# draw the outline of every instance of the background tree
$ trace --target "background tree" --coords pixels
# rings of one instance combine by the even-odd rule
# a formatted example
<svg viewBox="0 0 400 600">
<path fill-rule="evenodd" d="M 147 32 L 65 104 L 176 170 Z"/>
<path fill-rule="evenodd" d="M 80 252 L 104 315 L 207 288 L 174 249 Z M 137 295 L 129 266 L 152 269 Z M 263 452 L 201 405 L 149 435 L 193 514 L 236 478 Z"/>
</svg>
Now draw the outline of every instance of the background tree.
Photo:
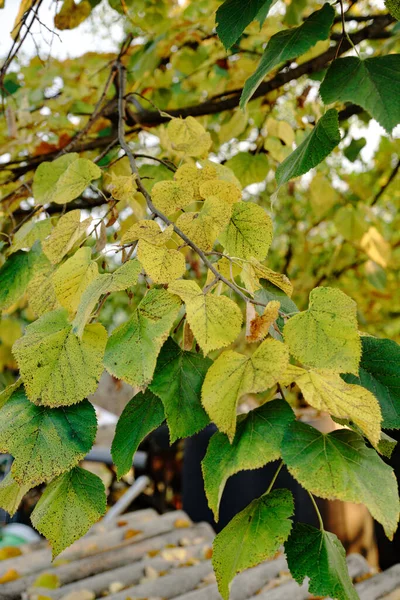
<svg viewBox="0 0 400 600">
<path fill-rule="evenodd" d="M 393 131 L 400 119 L 399 5 L 390 0 L 384 9 L 369 1 L 328 3 L 264 0 L 212 2 L 108 1 L 126 31 L 117 55 L 94 53 L 67 60 L 21 59 L 23 44 L 47 7 L 42 0 L 23 0 L 12 31 L 13 43 L 0 71 L 2 103 L 0 180 L 1 184 L 0 361 L 3 391 L 0 396 L 0 450 L 14 455 L 12 473 L 0 484 L 0 503 L 12 513 L 26 490 L 39 483 L 49 482 L 31 521 L 51 541 L 55 555 L 85 532 L 105 511 L 105 495 L 100 479 L 76 466 L 92 446 L 96 431 L 95 411 L 86 398 L 95 391 L 103 369 L 140 390 L 120 416 L 112 451 L 119 476 L 129 471 L 133 454 L 143 437 L 166 419 L 172 441 L 195 434 L 212 420 L 220 430 L 212 439 L 202 466 L 207 497 L 215 518 L 226 479 L 240 470 L 260 467 L 278 458 L 312 495 L 365 503 L 391 538 L 397 527 L 399 504 L 395 475 L 378 454 L 390 455 L 395 443 L 380 429 L 400 429 L 400 361 L 399 232 L 398 141 Z M 265 494 L 236 516 L 215 539 L 213 561 L 222 597 L 227 598 L 234 574 L 274 554 L 284 541 L 291 574 L 300 582 L 308 575 L 311 593 L 343 599 L 357 598 L 346 569 L 343 547 L 332 533 L 299 524 L 292 528 L 293 500 L 288 490 L 274 489 L 275 477 Z M 89 18 L 100 28 L 102 7 L 97 0 L 62 0 L 54 20 L 55 30 L 73 29 Z M 326 412 L 348 428 L 326 435 L 297 420 L 305 405 Z M 237 404 L 244 395 L 254 394 L 260 407 L 237 418 Z"/>
</svg>

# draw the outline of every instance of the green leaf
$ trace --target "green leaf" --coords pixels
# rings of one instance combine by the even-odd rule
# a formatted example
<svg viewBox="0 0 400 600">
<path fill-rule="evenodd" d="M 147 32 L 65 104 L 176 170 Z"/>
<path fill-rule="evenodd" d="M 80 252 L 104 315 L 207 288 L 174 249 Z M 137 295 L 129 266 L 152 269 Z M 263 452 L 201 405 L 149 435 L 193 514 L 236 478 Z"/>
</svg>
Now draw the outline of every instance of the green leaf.
<svg viewBox="0 0 400 600">
<path fill-rule="evenodd" d="M 180 301 L 163 289 L 151 289 L 143 299 L 130 319 L 125 323 L 115 329 L 108 341 L 105 354 L 104 365 L 110 374 L 129 383 L 134 386 L 146 386 L 152 379 L 158 355 L 164 342 L 167 338 L 180 309 Z"/>
<path fill-rule="evenodd" d="M 38 269 L 42 268 L 48 261 L 38 247 L 36 247 L 28 252 L 22 251 L 17 251 L 11 255 L 0 269 L 0 310 L 7 309 L 20 299 Z"/>
<path fill-rule="evenodd" d="M 381 408 L 383 420 L 382 427 L 388 429 L 400 429 L 400 347 L 396 342 L 386 339 L 380 339 L 368 336 L 361 336 L 362 353 L 359 372 L 359 376 L 349 375 L 344 375 L 343 378 L 347 383 L 353 383 L 358 384 L 372 392 L 379 402 Z"/>
<path fill-rule="evenodd" d="M 15 458 L 12 468 L 13 478 L 20 484 L 33 486 L 48 480 L 71 468 L 84 458 L 91 448 L 95 438 L 97 427 L 97 422 L 94 407 L 86 400 L 76 406 L 55 408 L 39 407 L 31 403 L 27 398 L 23 389 L 16 390 L 1 410 L 0 429 L 0 451 L 9 453 Z"/>
<path fill-rule="evenodd" d="M 281 544 L 285 542 L 290 532 L 292 524 L 289 518 L 293 514 L 294 508 L 293 496 L 287 489 L 278 489 L 264 495 L 250 503 L 245 509 L 236 515 L 214 540 L 212 562 L 216 576 L 219 591 L 224 600 L 228 600 L 231 582 L 237 573 L 254 566 L 271 557 L 278 551 Z"/>
<path fill-rule="evenodd" d="M 338 115 L 336 110 L 330 108 L 317 123 L 313 130 L 304 140 L 278 167 L 276 173 L 276 179 L 279 186 L 287 182 L 291 179 L 307 173 L 312 168 L 316 166 L 324 160 L 332 151 L 337 146 L 341 139 L 339 130 Z"/>
<path fill-rule="evenodd" d="M 297 421 L 288 426 L 282 442 L 282 457 L 289 471 L 308 491 L 322 498 L 333 499 L 365 504 L 374 518 L 382 524 L 390 540 L 397 528 L 399 513 L 399 500 L 396 479 L 392 468 L 385 464 L 374 449 L 367 447 L 359 434 L 345 429 L 326 434 L 321 433 L 312 427 Z"/>
<path fill-rule="evenodd" d="M 50 203 L 65 204 L 75 199 L 84 191 L 91 181 L 100 178 L 102 173 L 99 167 L 91 161 L 85 158 L 81 158 L 75 153 L 70 153 L 62 156 L 51 162 L 44 162 L 40 164 L 35 173 L 33 184 L 33 192 L 36 203 L 46 204 Z"/>
<path fill-rule="evenodd" d="M 80 340 L 72 331 L 72 325 L 68 321 L 68 315 L 65 309 L 59 309 L 45 314 L 26 328 L 25 335 L 15 342 L 13 349 L 28 396 L 31 401 L 40 405 L 53 406 L 65 406 L 77 403 L 96 391 L 98 382 L 103 371 L 102 361 L 107 341 L 107 333 L 104 327 L 99 323 L 87 325 Z"/>
<path fill-rule="evenodd" d="M 83 536 L 90 528 L 94 524 L 102 517 L 106 510 L 106 495 L 104 485 L 99 477 L 79 467 L 75 468 L 61 475 L 49 484 L 45 490 L 31 515 L 31 520 L 34 527 L 49 540 L 52 547 L 53 559 L 76 540 Z"/>
<path fill-rule="evenodd" d="M 231 299 L 224 296 L 217 296 L 210 293 L 204 294 L 196 282 L 187 280 L 179 280 L 170 284 L 168 290 L 182 298 L 185 303 L 187 315 L 187 320 L 196 339 L 205 354 L 214 350 L 228 345 L 234 341 L 240 332 L 242 321 L 242 315 L 240 309 Z"/>
<path fill-rule="evenodd" d="M 256 301 L 266 304 L 271 301 L 280 301 L 280 310 L 287 314 L 291 314 L 299 312 L 298 308 L 291 298 L 283 291 L 278 287 L 266 279 L 261 280 L 262 287 L 258 290 L 255 291 L 254 297 Z M 256 309 L 261 315 L 264 309 L 262 306 L 256 306 Z"/>
<path fill-rule="evenodd" d="M 357 57 L 346 57 L 338 59 L 332 62 L 320 87 L 320 93 L 324 104 L 330 104 L 334 102 L 351 102 L 362 107 L 390 133 L 395 126 L 400 122 L 400 96 L 396 91 L 400 83 L 400 54 L 391 54 L 390 55 L 374 57 L 363 60 Z"/>
<path fill-rule="evenodd" d="M 289 568 L 294 579 L 301 585 L 306 577 L 310 579 L 308 587 L 310 593 L 316 596 L 328 596 L 340 600 L 359 600 L 359 596 L 355 590 L 348 572 L 345 550 L 335 534 L 323 530 L 319 530 L 307 524 L 296 523 L 293 528 L 289 537 L 285 544 L 285 550 Z"/>
<path fill-rule="evenodd" d="M 225 434 L 216 432 L 209 441 L 207 452 L 202 462 L 202 469 L 205 489 L 209 506 L 213 512 L 216 521 L 218 521 L 219 505 L 227 479 L 242 470 L 255 469 L 262 467 L 269 462 L 276 460 L 280 457 L 280 447 L 286 427 L 294 418 L 294 412 L 284 400 L 273 400 L 256 409 L 238 417 L 237 429 L 232 445 Z"/>
<path fill-rule="evenodd" d="M 244 3 L 240 0 L 226 0 L 218 9 L 216 14 L 217 32 L 219 37 L 226 49 L 229 49 L 238 39 L 242 34 L 244 30 L 251 22 L 257 18 L 258 14 L 262 11 L 262 20 L 266 18 L 269 8 L 273 5 L 273 0 L 247 0 Z"/>
<path fill-rule="evenodd" d="M 160 397 L 163 403 L 170 434 L 171 444 L 179 438 L 184 438 L 193 435 L 205 427 L 209 422 L 208 416 L 201 404 L 201 389 L 205 375 L 212 362 L 211 360 L 193 352 L 184 352 L 170 337 L 163 347 L 159 356 L 153 380 L 150 386 L 151 391 Z"/>
<path fill-rule="evenodd" d="M 13 478 L 11 472 L 9 472 L 0 483 L 0 507 L 12 516 L 15 514 L 24 496 L 32 486 L 28 485 L 19 485 Z"/>
<path fill-rule="evenodd" d="M 395 17 L 399 22 L 400 20 L 400 4 L 399 0 L 385 0 L 385 5 L 387 9 L 393 17 Z"/>
<path fill-rule="evenodd" d="M 239 180 L 242 186 L 245 187 L 254 183 L 264 181 L 269 171 L 270 167 L 268 159 L 265 154 L 251 154 L 248 152 L 239 152 L 225 163 L 226 167 L 231 169 Z"/>
<path fill-rule="evenodd" d="M 298 27 L 281 31 L 271 37 L 268 43 L 258 66 L 254 74 L 245 82 L 240 101 L 240 106 L 243 109 L 266 75 L 277 66 L 286 61 L 297 57 L 305 53 L 319 41 L 327 39 L 332 25 L 335 14 L 334 10 L 327 2 L 321 9 L 313 13 Z"/>
<path fill-rule="evenodd" d="M 308 310 L 295 315 L 286 322 L 284 329 L 284 336 L 291 354 L 302 363 L 319 369 L 330 369 L 339 373 L 343 372 L 357 374 L 361 355 L 361 344 L 358 332 L 356 303 L 337 288 L 319 287 L 311 291 Z"/>
<path fill-rule="evenodd" d="M 85 290 L 81 298 L 75 318 L 72 324 L 74 333 L 81 337 L 83 333 L 85 325 L 89 319 L 98 301 L 103 294 L 115 292 L 124 290 L 136 284 L 138 279 L 138 276 L 141 271 L 141 266 L 138 260 L 134 259 L 126 262 L 112 273 L 108 273 L 100 275 L 93 281 L 89 285 Z"/>
<path fill-rule="evenodd" d="M 22 385 L 22 380 L 20 377 L 12 384 L 11 384 L 6 388 L 0 392 L 0 409 L 2 408 L 14 392 L 16 390 Z"/>
<path fill-rule="evenodd" d="M 232 216 L 229 224 L 219 237 L 221 243 L 227 252 L 232 256 L 248 259 L 253 257 L 262 261 L 266 256 L 272 241 L 273 228 L 271 219 L 264 209 L 260 206 L 251 202 L 244 202 L 240 201 L 233 206 Z"/>
<path fill-rule="evenodd" d="M 133 457 L 143 439 L 164 421 L 164 408 L 162 403 L 159 398 L 147 389 L 145 392 L 136 394 L 125 407 L 117 423 L 115 434 L 111 449 L 112 457 L 117 469 L 117 474 L 119 478 L 125 474 L 131 469 Z"/>
<path fill-rule="evenodd" d="M 277 340 L 266 339 L 250 357 L 231 351 L 224 351 L 208 370 L 202 389 L 202 403 L 212 421 L 216 424 L 219 430 L 227 434 L 231 442 L 235 436 L 237 405 L 239 400 L 244 394 L 261 392 L 271 387 L 276 383 L 287 368 L 289 356 L 286 346 Z"/>
</svg>

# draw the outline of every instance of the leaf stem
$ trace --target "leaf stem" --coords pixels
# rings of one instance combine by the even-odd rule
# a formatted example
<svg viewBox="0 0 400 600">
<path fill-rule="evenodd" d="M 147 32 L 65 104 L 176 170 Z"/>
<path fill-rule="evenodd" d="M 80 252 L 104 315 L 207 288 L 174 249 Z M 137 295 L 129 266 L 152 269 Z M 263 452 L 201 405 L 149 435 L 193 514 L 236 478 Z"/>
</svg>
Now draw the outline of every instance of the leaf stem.
<svg viewBox="0 0 400 600">
<path fill-rule="evenodd" d="M 316 502 L 312 494 L 308 491 L 308 493 L 313 504 L 315 510 L 318 517 L 319 522 L 320 526 L 320 530 L 323 531 L 324 529 L 324 525 L 322 517 Z"/>
<path fill-rule="evenodd" d="M 274 485 L 279 474 L 283 466 L 283 461 L 281 461 L 274 475 L 266 492 L 265 491 L 265 495 L 269 494 Z"/>
</svg>

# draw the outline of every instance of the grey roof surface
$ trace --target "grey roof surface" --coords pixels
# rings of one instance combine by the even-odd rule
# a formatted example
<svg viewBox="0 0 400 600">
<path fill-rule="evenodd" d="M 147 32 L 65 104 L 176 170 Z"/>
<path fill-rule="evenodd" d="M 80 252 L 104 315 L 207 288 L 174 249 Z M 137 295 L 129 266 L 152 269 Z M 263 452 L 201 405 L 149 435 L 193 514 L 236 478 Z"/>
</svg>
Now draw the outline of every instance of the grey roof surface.
<svg viewBox="0 0 400 600">
<path fill-rule="evenodd" d="M 0 578 L 11 569 L 17 572 L 19 579 L 0 585 L 0 600 L 37 600 L 42 597 L 51 600 L 90 600 L 106 597 L 110 600 L 162 600 L 166 599 L 185 600 L 220 600 L 210 560 L 214 532 L 207 523 L 193 524 L 182 511 L 171 512 L 160 516 L 153 510 L 148 509 L 123 515 L 114 521 L 104 525 L 100 522 L 83 538 L 76 542 L 51 564 L 51 552 L 45 542 L 21 547 L 23 555 L 0 562 Z M 291 579 L 284 555 L 280 554 L 274 559 L 263 563 L 238 575 L 232 585 L 231 600 L 301 600 L 310 598 L 306 584 L 300 586 Z M 400 600 L 400 564 L 383 573 L 373 574 L 363 556 L 353 554 L 348 557 L 349 571 L 354 580 L 361 600 Z M 60 587 L 54 590 L 35 587 L 36 578 L 43 574 L 57 575 Z"/>
</svg>

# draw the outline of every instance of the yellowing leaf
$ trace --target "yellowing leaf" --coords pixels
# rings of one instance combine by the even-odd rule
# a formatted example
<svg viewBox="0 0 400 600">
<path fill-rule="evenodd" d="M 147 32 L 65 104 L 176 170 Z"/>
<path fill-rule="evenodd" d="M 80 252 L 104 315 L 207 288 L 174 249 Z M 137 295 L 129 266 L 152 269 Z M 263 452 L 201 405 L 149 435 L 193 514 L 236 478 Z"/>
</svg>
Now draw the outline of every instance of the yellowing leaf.
<svg viewBox="0 0 400 600">
<path fill-rule="evenodd" d="M 16 252 L 18 250 L 31 248 L 37 240 L 41 241 L 47 237 L 50 234 L 52 227 L 50 219 L 45 219 L 38 221 L 29 221 L 23 224 L 14 235 L 12 244 L 9 249 L 9 254 Z"/>
<path fill-rule="evenodd" d="M 360 243 L 361 246 L 368 256 L 372 260 L 383 268 L 386 268 L 391 256 L 391 248 L 389 244 L 375 227 L 370 227 L 368 231 L 363 236 Z"/>
<path fill-rule="evenodd" d="M 26 290 L 27 287 L 32 280 L 36 271 L 41 269 L 48 265 L 47 259 L 36 246 L 28 252 L 19 251 L 11 255 L 6 261 L 0 269 L 0 311 L 10 307 L 19 300 Z"/>
<path fill-rule="evenodd" d="M 92 180 L 97 179 L 101 176 L 101 170 L 96 164 L 86 158 L 81 158 L 75 153 L 63 155 L 52 162 L 44 162 L 40 164 L 35 173 L 33 185 L 33 192 L 36 203 L 47 204 L 53 202 L 59 204 L 65 204 L 77 198 L 86 188 Z"/>
<path fill-rule="evenodd" d="M 43 252 L 53 264 L 59 263 L 62 259 L 84 235 L 91 220 L 90 217 L 80 222 L 80 210 L 74 210 L 64 215 L 60 218 L 48 239 L 42 243 Z"/>
<path fill-rule="evenodd" d="M 380 407 L 378 401 L 372 393 L 361 386 L 345 383 L 338 374 L 320 371 L 304 371 L 301 375 L 297 375 L 295 380 L 308 404 L 321 411 L 326 411 L 335 417 L 350 419 L 362 430 L 374 446 L 378 445 L 381 433 L 381 423 L 382 419 Z"/>
<path fill-rule="evenodd" d="M 278 138 L 284 142 L 287 146 L 291 147 L 295 140 L 294 132 L 292 127 L 286 121 L 273 119 L 272 117 L 268 117 L 266 121 L 266 125 L 268 136 L 272 136 Z"/>
<path fill-rule="evenodd" d="M 265 308 L 263 313 L 261 316 L 257 315 L 250 321 L 246 335 L 246 342 L 258 342 L 265 338 L 268 334 L 270 326 L 273 324 L 278 317 L 279 313 L 280 301 L 270 301 Z"/>
<path fill-rule="evenodd" d="M 48 485 L 36 506 L 31 516 L 32 523 L 37 530 L 48 539 L 52 547 L 53 558 L 88 531 L 90 527 L 102 517 L 106 510 L 106 495 L 103 483 L 99 477 L 79 467 L 75 467 L 70 471 L 59 476 Z"/>
<path fill-rule="evenodd" d="M 60 30 L 73 29 L 79 26 L 91 13 L 91 3 L 87 0 L 81 0 L 77 5 L 74 0 L 64 0 L 62 7 L 59 13 L 54 16 L 54 25 Z"/>
<path fill-rule="evenodd" d="M 339 233 L 347 240 L 353 242 L 359 241 L 368 229 L 368 224 L 366 221 L 366 216 L 359 204 L 355 206 L 348 204 L 340 208 L 335 214 L 334 219 L 334 223 Z"/>
<path fill-rule="evenodd" d="M 18 389 L 22 384 L 23 383 L 21 378 L 18 378 L 14 383 L 10 385 L 0 392 L 0 408 L 2 408 L 9 398 L 10 398 L 14 391 Z"/>
<path fill-rule="evenodd" d="M 195 118 L 190 116 L 184 119 L 171 119 L 167 127 L 167 133 L 173 149 L 188 156 L 196 157 L 200 157 L 206 154 L 210 149 L 212 142 L 210 134 L 204 128 Z"/>
<path fill-rule="evenodd" d="M 26 328 L 26 334 L 13 345 L 13 352 L 17 360 L 29 399 L 33 402 L 41 405 L 56 406 L 75 404 L 96 391 L 97 385 L 103 370 L 102 360 L 107 340 L 107 334 L 105 328 L 98 323 L 87 326 L 81 340 L 72 332 L 72 326 L 67 319 L 67 313 L 63 308 L 45 314 Z"/>
<path fill-rule="evenodd" d="M 0 431 L 0 451 L 10 453 L 14 458 L 11 471 L 13 479 L 21 485 L 27 485 L 34 486 L 49 480 L 74 466 L 85 457 L 91 448 L 96 434 L 97 426 L 96 414 L 92 405 L 86 400 L 73 406 L 65 406 L 54 408 L 33 405 L 26 396 L 23 388 L 16 390 L 1 410 Z"/>
<path fill-rule="evenodd" d="M 236 429 L 236 415 L 238 402 L 244 394 L 264 391 L 276 384 L 280 376 L 287 368 L 289 357 L 288 351 L 284 344 L 273 339 L 268 339 L 262 343 L 250 357 L 231 351 L 224 351 L 208 370 L 202 389 L 202 403 L 210 418 L 217 426 L 219 430 L 227 434 L 231 442 L 234 437 Z"/>
<path fill-rule="evenodd" d="M 167 337 L 180 309 L 180 301 L 172 296 L 165 289 L 151 289 L 143 299 L 130 319 L 125 323 L 116 328 L 108 340 L 104 361 L 105 368 L 114 376 L 121 379 L 134 386 L 146 386 L 152 379 L 158 355 L 163 344 Z"/>
<path fill-rule="evenodd" d="M 187 212 L 181 215 L 178 219 L 176 224 L 202 251 L 211 251 L 219 234 L 222 230 L 229 222 L 232 211 L 232 206 L 216 197 L 210 196 L 204 203 L 203 207 L 199 213 Z"/>
<path fill-rule="evenodd" d="M 139 274 L 141 270 L 141 266 L 138 260 L 134 259 L 128 261 L 112 273 L 101 274 L 89 284 L 82 295 L 75 318 L 72 324 L 74 333 L 81 337 L 84 330 L 85 325 L 88 321 L 98 301 L 103 294 L 113 292 L 124 290 L 136 284 Z"/>
<path fill-rule="evenodd" d="M 183 180 L 182 182 L 170 181 L 162 181 L 155 184 L 152 189 L 152 198 L 155 206 L 163 213 L 167 216 L 189 205 L 194 199 L 194 195 L 192 187 Z"/>
<path fill-rule="evenodd" d="M 40 316 L 47 312 L 60 307 L 55 293 L 53 281 L 54 267 L 49 261 L 40 269 L 35 271 L 34 275 L 28 286 L 26 291 L 29 304 L 29 308 L 33 311 L 36 316 Z"/>
<path fill-rule="evenodd" d="M 264 279 L 270 282 L 277 287 L 283 291 L 287 296 L 291 297 L 293 292 L 293 287 L 290 281 L 286 275 L 274 272 L 273 270 L 267 267 L 255 259 L 250 259 L 250 264 L 253 269 L 256 276 L 260 279 Z"/>
<path fill-rule="evenodd" d="M 172 294 L 176 294 L 185 302 L 188 322 L 198 343 L 205 354 L 211 351 L 228 345 L 234 341 L 239 334 L 242 322 L 242 315 L 238 306 L 230 299 L 224 296 L 216 296 L 209 293 L 204 295 L 199 286 L 194 281 L 181 280 L 171 283 L 168 289 Z"/>
<path fill-rule="evenodd" d="M 202 198 L 207 199 L 211 197 L 218 197 L 220 200 L 230 204 L 238 203 L 241 199 L 241 192 L 240 187 L 230 181 L 226 181 L 215 179 L 211 179 L 200 184 L 199 191 Z"/>
<path fill-rule="evenodd" d="M 79 248 L 75 254 L 62 265 L 58 269 L 53 277 L 54 290 L 58 301 L 63 307 L 67 309 L 70 315 L 75 314 L 79 304 L 81 296 L 87 287 L 98 275 L 98 268 L 97 263 L 91 260 L 91 249 L 88 247 Z"/>
<path fill-rule="evenodd" d="M 144 240 L 140 240 L 138 247 L 137 256 L 147 274 L 156 283 L 169 283 L 177 279 L 183 275 L 186 269 L 185 258 L 181 252 L 173 249 L 169 249 L 164 246 L 154 245 Z"/>
<path fill-rule="evenodd" d="M 357 374 L 361 355 L 361 343 L 357 327 L 356 303 L 337 288 L 319 287 L 311 291 L 308 310 L 294 316 L 287 321 L 284 328 L 284 336 L 292 355 L 302 363 L 319 369 L 328 369 L 340 373 L 350 373 Z"/>
<path fill-rule="evenodd" d="M 0 483 L 0 507 L 4 510 L 11 516 L 15 514 L 24 496 L 30 490 L 30 485 L 19 485 L 13 478 L 11 472 L 9 472 Z"/>
<path fill-rule="evenodd" d="M 271 219 L 262 207 L 250 202 L 239 202 L 234 205 L 230 223 L 220 236 L 220 240 L 226 251 L 232 256 L 248 259 L 253 257 L 257 259 L 264 259 L 269 249 L 272 239 L 273 228 Z"/>
</svg>

